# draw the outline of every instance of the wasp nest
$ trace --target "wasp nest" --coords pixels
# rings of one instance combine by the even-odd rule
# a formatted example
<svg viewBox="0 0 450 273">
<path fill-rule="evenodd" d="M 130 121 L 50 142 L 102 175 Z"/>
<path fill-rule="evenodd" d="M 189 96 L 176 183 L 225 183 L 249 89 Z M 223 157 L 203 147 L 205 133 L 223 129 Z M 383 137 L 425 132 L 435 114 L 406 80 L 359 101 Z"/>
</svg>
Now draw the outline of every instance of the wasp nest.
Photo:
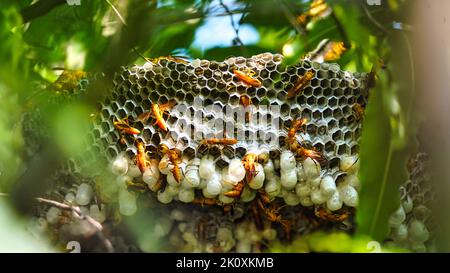
<svg viewBox="0 0 450 273">
<path fill-rule="evenodd" d="M 147 184 L 150 190 L 156 191 L 158 200 L 163 203 L 169 203 L 174 200 L 190 203 L 205 198 L 220 205 L 252 201 L 258 193 L 264 190 L 270 200 L 280 196 L 288 206 L 321 206 L 333 211 L 356 206 L 358 202 L 358 142 L 361 132 L 361 111 L 368 102 L 367 75 L 342 71 L 338 65 L 304 60 L 293 66 L 282 65 L 282 55 L 265 53 L 248 58 L 233 57 L 221 62 L 202 60 L 187 62 L 171 58 L 161 58 L 143 65 L 124 69 L 114 78 L 114 88 L 101 104 L 100 112 L 92 133 L 92 152 L 102 151 L 107 160 L 111 162 L 113 172 L 127 181 Z M 302 128 L 296 128 L 294 134 L 288 134 L 295 122 L 303 118 Z M 125 201 L 133 198 L 124 191 L 118 198 Z M 132 205 L 127 212 L 131 213 L 136 210 Z"/>
</svg>

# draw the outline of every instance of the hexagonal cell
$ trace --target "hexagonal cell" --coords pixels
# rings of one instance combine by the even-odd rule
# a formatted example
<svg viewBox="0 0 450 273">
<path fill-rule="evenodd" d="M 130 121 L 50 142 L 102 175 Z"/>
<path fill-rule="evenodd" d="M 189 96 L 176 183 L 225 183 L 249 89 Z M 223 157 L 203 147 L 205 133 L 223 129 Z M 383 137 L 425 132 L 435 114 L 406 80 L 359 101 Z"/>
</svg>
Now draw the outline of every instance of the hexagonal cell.
<svg viewBox="0 0 450 273">
<path fill-rule="evenodd" d="M 311 96 L 313 93 L 313 88 L 309 86 L 307 87 L 306 87 L 302 90 L 301 94 L 307 97 Z"/>
<path fill-rule="evenodd" d="M 330 86 L 330 81 L 327 79 L 322 79 L 321 81 L 320 79 L 320 84 L 321 90 L 325 88 L 331 87 Z"/>
<path fill-rule="evenodd" d="M 317 126 L 314 124 L 310 124 L 312 123 L 306 125 L 306 131 L 308 134 L 315 135 L 317 132 Z"/>
<path fill-rule="evenodd" d="M 355 146 L 354 144 L 351 148 L 351 153 L 352 155 L 356 155 L 359 154 L 359 146 L 357 143 Z"/>
<path fill-rule="evenodd" d="M 306 101 L 306 102 L 308 105 L 312 105 L 312 106 L 316 104 L 317 102 L 317 98 L 313 96 L 309 97 L 308 97 Z"/>
<path fill-rule="evenodd" d="M 337 155 L 343 155 L 349 153 L 347 152 L 348 150 L 348 146 L 346 144 L 342 144 L 340 145 L 339 145 L 337 153 L 339 154 Z"/>
<path fill-rule="evenodd" d="M 332 139 L 336 142 L 341 141 L 343 138 L 342 131 L 340 130 L 338 130 L 332 134 Z"/>
</svg>

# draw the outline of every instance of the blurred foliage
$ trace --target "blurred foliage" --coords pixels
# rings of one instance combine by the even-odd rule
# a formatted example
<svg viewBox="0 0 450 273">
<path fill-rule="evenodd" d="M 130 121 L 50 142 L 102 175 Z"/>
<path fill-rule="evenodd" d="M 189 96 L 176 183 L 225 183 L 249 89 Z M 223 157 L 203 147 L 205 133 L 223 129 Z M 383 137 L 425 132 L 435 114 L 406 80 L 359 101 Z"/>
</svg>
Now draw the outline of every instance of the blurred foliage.
<svg viewBox="0 0 450 273">
<path fill-rule="evenodd" d="M 56 250 L 52 248 L 43 236 L 37 237 L 39 231 L 34 230 L 30 230 L 26 220 L 18 217 L 8 203 L 6 198 L 0 196 L 0 222 L 2 225 L 2 232 L 0 232 L 0 253 L 5 252 L 36 253 L 35 252 L 43 253 L 41 252 L 56 252 Z"/>
<path fill-rule="evenodd" d="M 284 253 L 322 252 L 335 253 L 372 253 L 403 252 L 407 252 L 407 250 L 399 248 L 387 246 L 384 246 L 377 242 L 372 240 L 369 236 L 359 235 L 352 236 L 343 232 L 333 232 L 329 233 L 321 232 L 314 232 L 304 237 L 298 238 L 289 244 L 285 244 L 278 242 L 270 245 L 267 252 Z"/>
<path fill-rule="evenodd" d="M 26 0 L 17 1 L 3 0 L 0 4 L 0 56 L 2 61 L 0 67 L 0 190 L 8 192 L 14 188 L 16 181 L 30 192 L 47 174 L 43 172 L 22 176 L 31 160 L 26 154 L 30 136 L 22 135 L 23 113 L 30 113 L 30 120 L 35 116 L 38 108 L 43 115 L 43 121 L 47 126 L 33 129 L 44 130 L 49 137 L 47 145 L 32 150 L 31 155 L 42 156 L 41 165 L 34 168 L 57 168 L 57 163 L 67 157 L 76 155 L 84 145 L 82 141 L 88 129 L 89 116 L 95 111 L 93 105 L 111 86 L 111 76 L 119 66 L 145 62 L 139 54 L 149 57 L 182 53 L 188 57 L 221 60 L 231 55 L 249 56 L 263 52 L 286 53 L 286 63 L 295 63 L 308 52 L 313 50 L 323 39 L 343 41 L 349 49 L 338 62 L 344 70 L 368 72 L 379 57 L 386 58 L 395 63 L 389 52 L 391 43 L 399 43 L 405 48 L 404 40 L 387 39 L 392 22 L 404 16 L 403 1 L 393 0 L 382 6 L 365 6 L 364 1 L 327 1 L 334 12 L 329 16 L 310 22 L 304 31 L 295 25 L 296 17 L 308 9 L 309 2 L 288 0 L 224 1 L 230 12 L 226 11 L 217 0 L 181 0 L 161 1 L 137 0 L 81 1 L 81 5 L 68 5 L 65 1 L 43 0 L 36 1 Z M 361 236 L 354 238 L 344 234 L 318 235 L 311 236 L 288 247 L 274 246 L 274 251 L 365 251 L 360 247 L 363 234 L 382 241 L 387 230 L 387 217 L 398 205 L 397 187 L 404 180 L 403 169 L 406 149 L 411 141 L 408 137 L 415 128 L 412 124 L 410 94 L 405 86 L 395 85 L 400 81 L 412 82 L 410 78 L 402 78 L 397 67 L 390 66 L 388 76 L 381 74 L 378 87 L 372 94 L 365 119 L 361 150 L 361 173 L 362 189 L 357 221 Z M 258 41 L 251 44 L 216 45 L 203 50 L 194 46 L 198 30 L 210 18 L 232 16 L 238 24 L 250 25 L 259 35 Z M 62 72 L 53 68 L 75 69 L 106 76 L 89 82 L 87 95 L 75 100 L 57 104 L 54 99 L 65 97 L 56 91 L 53 84 Z M 397 59 L 410 60 L 400 53 Z M 402 66 L 409 67 L 410 63 L 397 62 Z"/>
</svg>

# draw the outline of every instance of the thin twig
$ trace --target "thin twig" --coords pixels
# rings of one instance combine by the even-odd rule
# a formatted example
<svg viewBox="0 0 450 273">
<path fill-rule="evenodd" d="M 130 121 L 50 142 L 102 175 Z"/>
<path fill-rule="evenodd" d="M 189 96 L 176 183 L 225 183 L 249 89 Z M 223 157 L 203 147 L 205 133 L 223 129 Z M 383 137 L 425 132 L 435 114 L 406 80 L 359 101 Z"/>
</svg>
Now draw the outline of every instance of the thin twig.
<svg viewBox="0 0 450 273">
<path fill-rule="evenodd" d="M 40 203 L 42 203 L 50 205 L 64 210 L 68 210 L 72 211 L 74 216 L 78 218 L 78 219 L 85 220 L 90 224 L 96 229 L 96 234 L 101 242 L 102 242 L 108 253 L 114 252 L 114 249 L 111 242 L 104 236 L 103 231 L 103 226 L 97 221 L 88 215 L 86 215 L 82 212 L 78 206 L 75 206 L 69 205 L 52 200 L 39 197 L 35 199 Z"/>
<path fill-rule="evenodd" d="M 70 210 L 74 213 L 77 218 L 88 221 L 88 222 L 101 232 L 103 230 L 103 226 L 97 221 L 88 215 L 83 214 L 78 206 L 75 206 L 69 205 L 52 200 L 37 197 L 36 200 L 41 203 L 45 203 L 58 208 L 65 210 Z"/>
<path fill-rule="evenodd" d="M 7 197 L 10 195 L 7 193 L 0 193 L 0 197 Z"/>
<path fill-rule="evenodd" d="M 244 45 L 242 41 L 239 36 L 239 34 L 240 22 L 237 26 L 233 18 L 233 15 L 230 9 L 224 4 L 222 0 L 219 0 L 220 4 L 228 15 L 229 15 L 232 27 L 234 29 L 236 36 L 234 40 L 232 41 L 234 42 L 241 47 L 242 50 L 244 50 Z M 240 20 L 238 21 L 241 21 L 244 15 L 244 13 L 242 13 L 242 16 Z"/>
<path fill-rule="evenodd" d="M 365 4 L 362 4 L 363 9 L 366 15 L 371 22 L 384 33 L 387 34 L 389 33 L 388 29 L 387 29 L 373 17 L 371 13 L 368 9 Z"/>
<path fill-rule="evenodd" d="M 118 17 L 122 23 L 123 25 L 127 26 L 126 22 L 123 17 L 122 17 L 120 13 L 117 9 L 109 0 L 105 0 L 108 4 L 109 5 L 110 5 L 112 9 Z"/>
</svg>

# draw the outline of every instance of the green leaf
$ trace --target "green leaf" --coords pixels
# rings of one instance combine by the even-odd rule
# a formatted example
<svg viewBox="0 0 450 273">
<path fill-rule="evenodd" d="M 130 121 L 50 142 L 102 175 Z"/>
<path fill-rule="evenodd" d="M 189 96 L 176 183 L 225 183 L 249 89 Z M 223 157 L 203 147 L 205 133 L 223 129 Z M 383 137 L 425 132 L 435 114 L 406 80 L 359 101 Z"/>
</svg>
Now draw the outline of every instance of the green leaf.
<svg viewBox="0 0 450 273">
<path fill-rule="evenodd" d="M 396 147 L 393 142 L 395 132 L 391 126 L 391 121 L 394 117 L 391 116 L 385 100 L 388 95 L 394 92 L 385 75 L 381 74 L 378 86 L 375 90 L 370 90 L 372 92 L 366 112 L 364 126 L 360 144 L 361 148 L 360 154 L 361 166 L 359 174 L 362 186 L 360 194 L 360 202 L 357 214 L 357 223 L 358 233 L 368 235 L 378 241 L 383 241 L 388 233 L 388 220 L 390 216 L 399 206 L 399 186 L 406 181 L 406 163 L 409 153 L 408 146 L 400 147 Z"/>
</svg>

